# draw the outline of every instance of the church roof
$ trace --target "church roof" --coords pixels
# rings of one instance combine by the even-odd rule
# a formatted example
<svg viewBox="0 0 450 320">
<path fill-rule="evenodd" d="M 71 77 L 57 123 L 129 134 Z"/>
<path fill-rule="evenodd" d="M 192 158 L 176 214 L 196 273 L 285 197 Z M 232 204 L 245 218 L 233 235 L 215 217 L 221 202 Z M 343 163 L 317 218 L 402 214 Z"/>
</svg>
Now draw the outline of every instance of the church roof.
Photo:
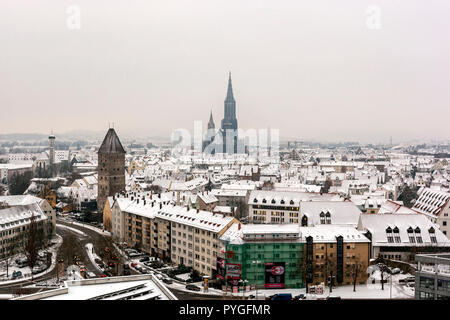
<svg viewBox="0 0 450 320">
<path fill-rule="evenodd" d="M 98 151 L 98 153 L 126 153 L 114 129 L 110 128 L 107 133 Z"/>
</svg>

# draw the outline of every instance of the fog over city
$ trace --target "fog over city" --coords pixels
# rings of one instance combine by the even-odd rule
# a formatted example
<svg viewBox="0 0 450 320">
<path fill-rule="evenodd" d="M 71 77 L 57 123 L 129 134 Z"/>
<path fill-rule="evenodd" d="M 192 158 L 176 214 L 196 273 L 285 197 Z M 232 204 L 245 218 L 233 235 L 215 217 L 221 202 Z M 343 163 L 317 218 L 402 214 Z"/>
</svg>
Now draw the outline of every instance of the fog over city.
<svg viewBox="0 0 450 320">
<path fill-rule="evenodd" d="M 227 90 L 228 72 L 231 72 L 239 128 L 279 128 L 281 138 L 333 141 L 346 140 L 366 142 L 397 142 L 418 139 L 448 140 L 450 136 L 448 121 L 450 69 L 449 18 L 450 1 L 380 1 L 376 0 L 326 1 L 204 0 L 182 1 L 47 1 L 2 0 L 0 4 L 0 100 L 2 119 L 0 134 L 17 133 L 58 133 L 88 131 L 104 133 L 112 121 L 121 136 L 138 135 L 168 137 L 177 128 L 193 129 L 195 121 L 201 120 L 205 129 L 211 110 L 217 127 L 224 115 L 224 101 Z"/>
</svg>

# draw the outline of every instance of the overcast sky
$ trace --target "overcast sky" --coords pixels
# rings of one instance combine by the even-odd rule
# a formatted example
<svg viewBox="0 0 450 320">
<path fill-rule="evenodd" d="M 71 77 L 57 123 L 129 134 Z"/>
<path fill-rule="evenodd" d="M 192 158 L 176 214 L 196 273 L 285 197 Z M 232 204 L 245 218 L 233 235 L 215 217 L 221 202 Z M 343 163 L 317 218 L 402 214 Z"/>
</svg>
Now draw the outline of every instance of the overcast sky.
<svg viewBox="0 0 450 320">
<path fill-rule="evenodd" d="M 46 133 L 53 129 L 56 133 L 74 130 L 106 130 L 109 122 L 114 122 L 119 132 L 139 134 L 167 136 L 176 128 L 193 129 L 194 120 L 202 120 L 206 126 L 211 108 L 217 128 L 222 118 L 229 69 L 232 74 L 239 128 L 279 128 L 281 136 L 302 139 L 388 142 L 391 135 L 394 141 L 416 138 L 433 139 L 450 139 L 450 1 L 416 0 L 348 0 L 344 1 L 298 0 L 199 0 L 183 1 L 159 0 L 127 1 L 0 0 L 0 83 L 1 133 L 33 132 Z M 73 11 L 66 12 L 72 4 L 80 8 L 80 29 L 73 29 Z M 379 21 L 374 10 L 368 9 L 373 4 L 380 9 Z"/>
</svg>

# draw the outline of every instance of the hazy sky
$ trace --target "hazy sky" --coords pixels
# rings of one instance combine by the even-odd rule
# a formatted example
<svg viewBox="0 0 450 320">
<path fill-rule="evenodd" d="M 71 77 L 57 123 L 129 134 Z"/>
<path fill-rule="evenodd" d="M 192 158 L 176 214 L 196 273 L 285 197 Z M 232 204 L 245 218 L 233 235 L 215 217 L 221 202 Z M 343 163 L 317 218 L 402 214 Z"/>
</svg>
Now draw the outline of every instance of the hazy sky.
<svg viewBox="0 0 450 320">
<path fill-rule="evenodd" d="M 74 130 L 106 130 L 109 122 L 114 122 L 119 132 L 152 135 L 169 135 L 176 128 L 193 129 L 194 120 L 202 120 L 206 126 L 211 108 L 217 128 L 222 120 L 228 73 L 231 69 L 239 128 L 279 128 L 281 137 L 295 137 L 299 139 L 349 140 L 388 142 L 391 135 L 395 141 L 412 138 L 431 138 L 450 139 L 450 1 L 414 0 L 348 0 L 344 1 L 258 0 L 124 1 L 0 0 L 0 83 L 1 133 L 34 132 L 46 133 L 53 129 L 56 133 Z M 69 29 L 66 21 L 74 16 L 66 11 L 73 4 L 80 9 L 81 29 Z M 367 20 L 374 21 L 374 11 L 366 11 L 371 4 L 380 8 L 380 29 L 369 29 Z"/>
</svg>

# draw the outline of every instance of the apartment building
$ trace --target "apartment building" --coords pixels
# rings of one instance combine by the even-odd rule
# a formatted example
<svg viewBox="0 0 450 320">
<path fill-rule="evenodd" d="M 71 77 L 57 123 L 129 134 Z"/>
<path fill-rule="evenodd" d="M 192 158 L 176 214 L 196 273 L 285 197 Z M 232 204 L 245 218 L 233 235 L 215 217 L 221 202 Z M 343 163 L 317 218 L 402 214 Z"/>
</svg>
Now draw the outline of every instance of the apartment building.
<svg viewBox="0 0 450 320">
<path fill-rule="evenodd" d="M 30 195 L 14 195 L 10 196 L 0 196 L 0 208 L 5 207 L 9 207 L 24 206 L 33 204 L 37 204 L 45 215 L 47 216 L 49 224 L 48 227 L 48 233 L 52 235 L 52 236 L 56 234 L 56 213 L 55 209 L 51 206 L 49 202 L 45 199 Z"/>
<path fill-rule="evenodd" d="M 192 267 L 200 273 L 211 276 L 216 271 L 216 260 L 219 249 L 219 237 L 234 223 L 239 221 L 235 218 L 211 212 L 179 206 L 175 206 L 172 200 L 165 200 L 159 195 L 144 196 L 136 198 L 134 196 L 126 197 L 122 196 L 115 198 L 111 213 L 111 225 L 113 238 L 119 242 L 124 242 L 129 246 L 135 246 L 147 253 L 175 263 Z"/>
<path fill-rule="evenodd" d="M 450 240 L 450 193 L 432 189 L 426 187 L 420 194 L 412 209 L 423 214 L 429 218 L 432 222 L 437 224 L 444 235 L 446 235 Z"/>
<path fill-rule="evenodd" d="M 25 246 L 28 237 L 28 233 L 32 220 L 36 221 L 38 233 L 42 231 L 44 237 L 51 235 L 52 230 L 51 223 L 48 217 L 37 203 L 33 203 L 26 205 L 20 205 L 0 210 L 0 258 L 4 258 L 17 252 Z"/>
<path fill-rule="evenodd" d="M 362 284 L 366 283 L 368 276 L 366 272 L 369 263 L 370 255 L 370 240 L 361 232 L 352 227 L 331 225 L 320 225 L 313 227 L 301 227 L 300 229 L 302 240 L 305 244 L 305 262 L 306 284 L 317 285 L 321 283 L 328 284 L 331 278 L 334 285 L 348 285 L 353 284 L 356 276 L 356 284 Z"/>
</svg>

